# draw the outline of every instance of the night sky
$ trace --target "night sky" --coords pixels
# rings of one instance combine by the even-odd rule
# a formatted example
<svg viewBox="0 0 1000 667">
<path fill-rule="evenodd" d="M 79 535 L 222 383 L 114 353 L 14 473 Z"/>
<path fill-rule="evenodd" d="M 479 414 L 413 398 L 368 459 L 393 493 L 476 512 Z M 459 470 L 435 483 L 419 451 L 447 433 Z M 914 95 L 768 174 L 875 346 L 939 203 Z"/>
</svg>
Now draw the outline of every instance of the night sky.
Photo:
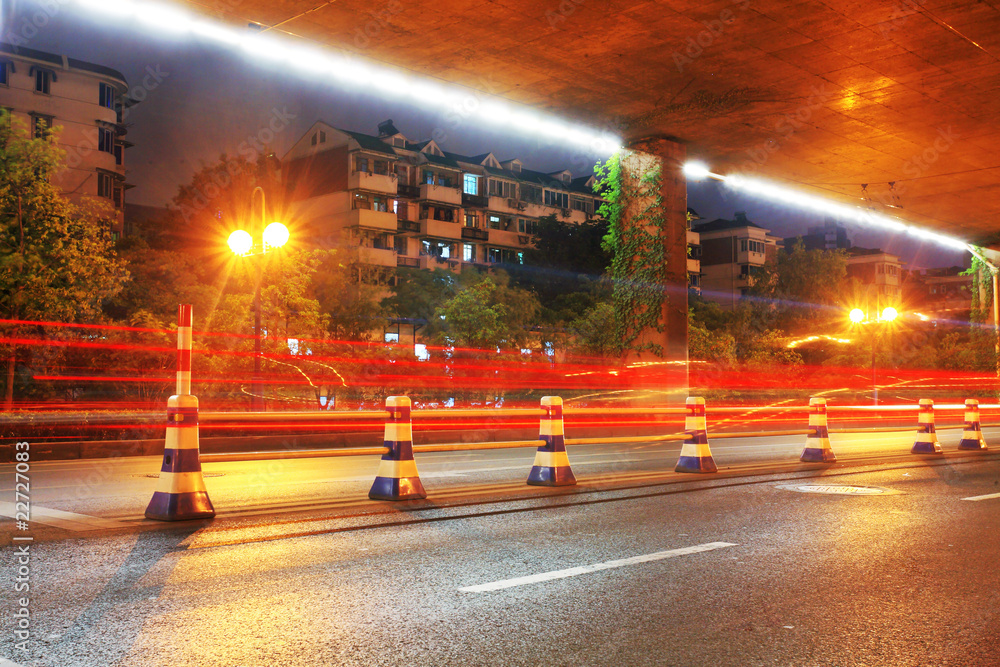
<svg viewBox="0 0 1000 667">
<path fill-rule="evenodd" d="M 479 124 L 474 118 L 460 118 L 373 94 L 317 82 L 294 69 L 250 59 L 242 53 L 158 31 L 152 32 L 129 20 L 117 23 L 103 15 L 99 24 L 71 7 L 60 6 L 50 19 L 38 5 L 18 0 L 2 0 L 3 41 L 11 42 L 10 34 L 28 38 L 25 46 L 105 65 L 124 73 L 134 96 L 144 101 L 129 110 L 127 140 L 135 145 L 126 152 L 127 182 L 136 186 L 127 194 L 128 202 L 164 206 L 202 164 L 215 161 L 223 152 L 234 156 L 268 138 L 267 148 L 281 157 L 317 119 L 347 130 L 376 134 L 376 123 L 389 118 L 412 141 L 443 135 L 439 143 L 444 150 L 471 155 L 492 151 L 501 160 L 519 157 L 527 168 L 548 172 L 568 168 L 577 176 L 588 173 L 600 155 L 583 155 L 578 151 Z M 734 195 L 714 181 L 689 184 L 689 203 L 704 219 L 732 218 L 735 211 L 745 210 L 750 220 L 781 236 L 794 236 L 823 221 L 821 217 L 794 211 L 763 200 Z M 892 237 L 848 227 L 852 242 L 863 247 L 878 247 L 901 256 L 913 268 L 958 265 L 969 260 L 962 254 L 901 237 Z M 265 128 L 281 127 L 272 139 Z"/>
</svg>

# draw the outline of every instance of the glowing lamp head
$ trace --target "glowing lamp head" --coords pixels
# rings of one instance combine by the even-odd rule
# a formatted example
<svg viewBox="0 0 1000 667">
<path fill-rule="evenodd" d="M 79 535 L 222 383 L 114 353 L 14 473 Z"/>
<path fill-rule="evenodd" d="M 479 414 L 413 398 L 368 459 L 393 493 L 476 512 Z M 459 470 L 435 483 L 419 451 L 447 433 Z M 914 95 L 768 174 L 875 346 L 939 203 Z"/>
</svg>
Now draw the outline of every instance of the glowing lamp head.
<svg viewBox="0 0 1000 667">
<path fill-rule="evenodd" d="M 290 234 L 286 226 L 279 222 L 272 222 L 263 230 L 263 239 L 265 248 L 275 248 L 283 246 L 289 239 Z"/>
<path fill-rule="evenodd" d="M 685 176 L 692 180 L 702 180 L 708 177 L 711 174 L 708 168 L 704 163 L 693 161 L 687 162 L 683 165 L 683 172 Z"/>
<path fill-rule="evenodd" d="M 253 245 L 253 240 L 250 234 L 243 230 L 236 230 L 229 235 L 228 240 L 228 245 L 232 252 L 240 257 L 246 255 L 251 252 Z"/>
<path fill-rule="evenodd" d="M 898 311 L 892 307 L 888 307 L 883 310 L 881 314 L 881 318 L 883 321 L 890 322 L 894 320 L 898 317 Z"/>
<path fill-rule="evenodd" d="M 850 311 L 849 316 L 851 322 L 857 324 L 862 322 L 865 317 L 864 313 L 861 309 L 855 308 Z"/>
</svg>

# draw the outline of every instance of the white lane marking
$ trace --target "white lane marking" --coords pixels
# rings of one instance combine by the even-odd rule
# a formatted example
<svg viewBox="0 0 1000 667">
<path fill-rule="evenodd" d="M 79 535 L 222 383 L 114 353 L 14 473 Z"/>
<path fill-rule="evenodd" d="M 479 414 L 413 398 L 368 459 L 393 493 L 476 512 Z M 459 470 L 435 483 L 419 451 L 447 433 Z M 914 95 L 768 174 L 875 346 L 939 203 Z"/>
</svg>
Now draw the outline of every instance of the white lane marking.
<svg viewBox="0 0 1000 667">
<path fill-rule="evenodd" d="M 664 551 L 622 559 L 603 562 L 591 565 L 565 569 L 461 588 L 459 590 L 465 592 L 487 592 L 575 576 L 642 563 L 705 552 L 727 547 L 738 546 L 734 543 L 720 542 L 713 542 L 694 546 Z"/>
<path fill-rule="evenodd" d="M 129 525 L 119 521 L 69 512 L 32 505 L 30 509 L 30 523 L 38 523 L 77 532 L 125 527 Z M 10 502 L 0 502 L 0 516 L 16 518 L 15 504 Z"/>
<path fill-rule="evenodd" d="M 1000 493 L 993 493 L 995 494 L 990 494 L 970 497 L 962 498 L 962 500 L 971 501 L 980 501 L 989 499 L 1000 498 Z"/>
</svg>

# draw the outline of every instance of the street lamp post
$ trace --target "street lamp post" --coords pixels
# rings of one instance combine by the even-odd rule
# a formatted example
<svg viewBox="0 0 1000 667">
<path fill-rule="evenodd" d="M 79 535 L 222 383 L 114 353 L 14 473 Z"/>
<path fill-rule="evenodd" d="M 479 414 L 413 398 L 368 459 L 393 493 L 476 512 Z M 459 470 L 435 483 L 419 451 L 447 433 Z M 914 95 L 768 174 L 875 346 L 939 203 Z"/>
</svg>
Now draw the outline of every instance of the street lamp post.
<svg viewBox="0 0 1000 667">
<path fill-rule="evenodd" d="M 254 316 L 254 364 L 251 388 L 251 411 L 265 411 L 261 371 L 261 310 L 260 303 L 262 276 L 261 256 L 273 248 L 281 247 L 288 241 L 289 235 L 287 227 L 278 221 L 265 225 L 266 217 L 266 203 L 264 189 L 258 185 L 251 193 L 250 231 L 236 230 L 229 235 L 228 244 L 233 253 L 241 257 L 255 257 L 256 275 L 253 304 Z M 253 206 L 258 190 L 260 192 L 261 206 L 259 233 L 253 211 Z M 258 246 L 257 237 L 260 232 L 260 242 Z"/>
<path fill-rule="evenodd" d="M 886 327 L 898 317 L 898 311 L 892 307 L 887 307 L 879 313 L 876 309 L 875 319 L 871 320 L 864 311 L 858 308 L 853 309 L 849 315 L 851 322 L 856 325 L 869 324 L 869 329 L 871 336 L 871 363 L 873 394 L 873 405 L 878 406 L 878 390 L 876 364 L 876 348 L 878 337 L 882 327 Z"/>
</svg>

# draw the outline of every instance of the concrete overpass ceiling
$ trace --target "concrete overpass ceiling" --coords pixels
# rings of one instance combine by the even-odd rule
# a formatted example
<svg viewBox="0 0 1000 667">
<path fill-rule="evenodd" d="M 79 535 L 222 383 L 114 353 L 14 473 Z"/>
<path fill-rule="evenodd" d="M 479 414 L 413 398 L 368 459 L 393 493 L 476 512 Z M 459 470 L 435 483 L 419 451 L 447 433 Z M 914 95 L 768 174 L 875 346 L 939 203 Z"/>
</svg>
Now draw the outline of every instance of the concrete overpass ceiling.
<svg viewBox="0 0 1000 667">
<path fill-rule="evenodd" d="M 1000 10 L 991 0 L 900 0 L 894 3 L 835 0 L 800 2 L 774 0 L 627 2 L 612 0 L 505 0 L 501 2 L 394 0 L 373 3 L 369 0 L 241 0 L 236 3 L 188 3 L 192 9 L 236 23 L 255 22 L 370 59 L 492 93 L 598 127 L 610 127 L 629 140 L 660 133 L 678 138 L 717 172 L 750 171 L 861 205 L 866 195 L 881 211 L 969 239 L 996 231 L 1000 208 Z"/>
</svg>

